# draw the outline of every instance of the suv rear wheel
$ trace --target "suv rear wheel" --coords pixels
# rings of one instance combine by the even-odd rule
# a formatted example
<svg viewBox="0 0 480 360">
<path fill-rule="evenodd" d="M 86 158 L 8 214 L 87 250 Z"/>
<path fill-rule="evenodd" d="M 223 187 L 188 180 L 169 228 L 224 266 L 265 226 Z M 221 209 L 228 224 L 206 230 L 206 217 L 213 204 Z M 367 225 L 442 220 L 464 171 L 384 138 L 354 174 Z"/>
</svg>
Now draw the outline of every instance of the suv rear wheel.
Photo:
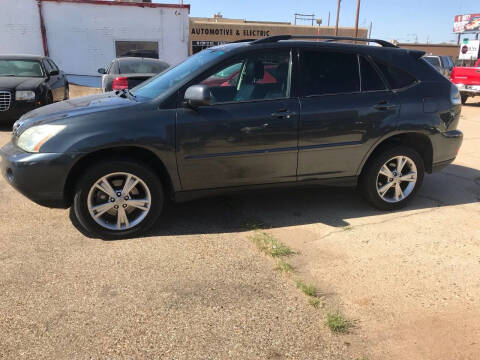
<svg viewBox="0 0 480 360">
<path fill-rule="evenodd" d="M 401 145 L 380 153 L 367 164 L 367 167 L 362 174 L 359 185 L 363 196 L 375 207 L 382 210 L 392 210 L 400 208 L 404 206 L 413 198 L 423 182 L 424 172 L 424 163 L 420 155 L 415 150 Z"/>
<path fill-rule="evenodd" d="M 77 185 L 73 203 L 73 213 L 79 224 L 91 235 L 106 239 L 117 239 L 137 236 L 146 231 L 154 224 L 162 211 L 164 199 L 162 183 L 152 170 L 147 166 L 128 160 L 118 160 L 114 161 L 104 161 L 88 169 L 79 181 Z"/>
</svg>

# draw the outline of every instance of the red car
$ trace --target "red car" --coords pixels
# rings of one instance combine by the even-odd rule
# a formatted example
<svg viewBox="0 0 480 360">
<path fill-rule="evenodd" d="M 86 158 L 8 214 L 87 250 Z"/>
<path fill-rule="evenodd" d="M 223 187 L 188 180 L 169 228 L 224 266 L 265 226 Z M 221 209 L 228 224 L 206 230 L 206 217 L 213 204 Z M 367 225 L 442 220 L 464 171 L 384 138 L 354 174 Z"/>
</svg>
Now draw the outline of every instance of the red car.
<svg viewBox="0 0 480 360">
<path fill-rule="evenodd" d="M 476 63 L 474 67 L 454 67 L 451 74 L 451 81 L 456 84 L 460 92 L 461 96 L 462 104 L 465 104 L 469 96 L 470 97 L 480 96 L 480 58 Z"/>
</svg>

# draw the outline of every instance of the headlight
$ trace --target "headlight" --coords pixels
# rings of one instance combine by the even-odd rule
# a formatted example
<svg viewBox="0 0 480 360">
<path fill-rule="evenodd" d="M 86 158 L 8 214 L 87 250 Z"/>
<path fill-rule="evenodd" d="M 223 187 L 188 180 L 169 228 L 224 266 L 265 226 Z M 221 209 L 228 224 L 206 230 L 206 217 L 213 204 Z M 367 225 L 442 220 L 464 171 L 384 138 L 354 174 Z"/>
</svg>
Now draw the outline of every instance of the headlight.
<svg viewBox="0 0 480 360">
<path fill-rule="evenodd" d="M 21 134 L 17 142 L 17 146 L 23 150 L 29 152 L 39 152 L 40 147 L 51 138 L 56 135 L 65 128 L 65 125 L 50 125 L 40 125 L 31 127 Z"/>
<path fill-rule="evenodd" d="M 28 101 L 35 100 L 35 92 L 33 91 L 16 91 L 15 95 L 15 99 L 18 101 Z"/>
</svg>

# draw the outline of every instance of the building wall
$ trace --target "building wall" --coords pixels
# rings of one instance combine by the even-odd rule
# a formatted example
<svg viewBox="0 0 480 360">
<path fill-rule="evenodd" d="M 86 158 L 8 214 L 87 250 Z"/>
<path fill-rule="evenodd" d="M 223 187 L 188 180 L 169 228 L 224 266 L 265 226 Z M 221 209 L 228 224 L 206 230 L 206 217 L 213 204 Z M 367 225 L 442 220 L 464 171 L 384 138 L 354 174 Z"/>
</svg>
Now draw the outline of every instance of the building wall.
<svg viewBox="0 0 480 360">
<path fill-rule="evenodd" d="M 289 23 L 261 22 L 254 22 L 237 19 L 227 19 L 223 18 L 219 19 L 207 18 L 190 18 L 190 50 L 192 54 L 201 47 L 201 44 L 208 46 L 216 45 L 222 43 L 248 39 L 258 39 L 266 36 L 281 35 L 335 35 L 335 27 L 303 26 L 296 26 Z M 354 27 L 340 27 L 338 36 L 354 36 L 355 32 Z M 358 32 L 358 37 L 367 37 L 368 31 L 366 28 L 360 28 Z"/>
<path fill-rule="evenodd" d="M 42 40 L 40 30 L 40 19 L 37 4 L 35 0 L 16 0 L 8 2 L 4 0 L 4 3 L 0 12 L 0 31 L 2 38 L 0 42 L 0 54 L 25 54 L 42 55 L 43 51 Z"/>
<path fill-rule="evenodd" d="M 84 3 L 45 1 L 43 7 L 50 55 L 67 74 L 98 75 L 97 69 L 107 65 L 116 57 L 115 46 L 115 40 L 134 41 L 153 41 L 158 42 L 159 58 L 171 64 L 176 64 L 188 57 L 188 8 L 168 8 L 116 5 L 118 4 L 102 5 L 91 3 Z"/>
<path fill-rule="evenodd" d="M 440 55 L 451 56 L 454 60 L 458 58 L 460 49 L 458 45 L 438 44 L 419 44 L 403 43 L 399 43 L 398 46 L 408 49 L 418 50 L 425 51 L 427 55 Z"/>
</svg>

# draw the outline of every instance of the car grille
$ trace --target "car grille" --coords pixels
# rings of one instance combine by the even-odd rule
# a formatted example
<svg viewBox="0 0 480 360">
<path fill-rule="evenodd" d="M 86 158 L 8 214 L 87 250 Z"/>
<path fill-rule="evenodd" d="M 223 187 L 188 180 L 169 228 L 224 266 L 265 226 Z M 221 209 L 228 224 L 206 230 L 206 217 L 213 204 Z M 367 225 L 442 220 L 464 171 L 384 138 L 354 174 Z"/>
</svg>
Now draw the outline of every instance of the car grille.
<svg viewBox="0 0 480 360">
<path fill-rule="evenodd" d="M 0 111 L 5 111 L 9 110 L 11 103 L 11 93 L 8 91 L 0 91 Z"/>
</svg>

